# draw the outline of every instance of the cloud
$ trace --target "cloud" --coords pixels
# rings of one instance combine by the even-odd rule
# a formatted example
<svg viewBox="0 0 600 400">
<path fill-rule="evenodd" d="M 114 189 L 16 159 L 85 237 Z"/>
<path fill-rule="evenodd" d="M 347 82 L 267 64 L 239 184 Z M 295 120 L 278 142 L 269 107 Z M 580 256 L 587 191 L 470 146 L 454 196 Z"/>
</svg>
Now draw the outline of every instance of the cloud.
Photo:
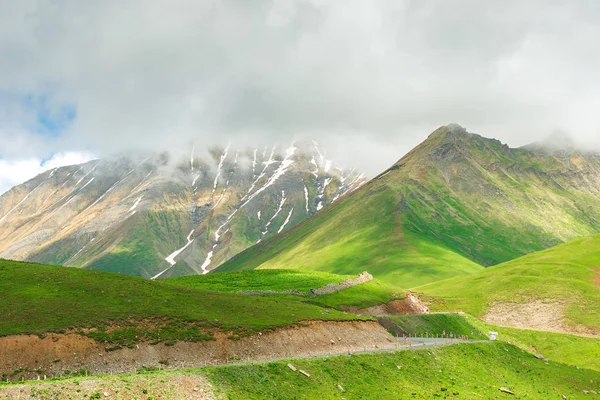
<svg viewBox="0 0 600 400">
<path fill-rule="evenodd" d="M 264 144 L 304 137 L 324 142 L 332 157 L 348 166 L 357 166 L 375 176 L 439 126 L 454 121 L 481 135 L 495 137 L 515 146 L 538 140 L 559 129 L 587 142 L 600 136 L 600 54 L 596 49 L 600 36 L 600 2 L 582 0 L 485 2 L 473 0 L 444 1 L 397 0 L 189 0 L 169 1 L 145 0 L 86 2 L 73 0 L 23 1 L 0 4 L 0 92 L 43 98 L 52 122 L 66 118 L 53 135 L 39 135 L 30 126 L 40 113 L 12 100 L 0 103 L 0 139 L 11 137 L 14 143 L 0 145 L 0 153 L 42 155 L 48 152 L 90 150 L 100 155 L 132 148 L 172 149 L 188 147 L 191 140 L 198 144 L 221 142 Z"/>
<path fill-rule="evenodd" d="M 37 158 L 23 158 L 10 160 L 0 159 L 0 194 L 4 193 L 12 187 L 28 180 L 45 171 L 63 166 L 83 163 L 91 160 L 94 158 L 92 154 L 83 152 L 67 152 L 54 154 L 50 159 L 44 161 Z"/>
</svg>

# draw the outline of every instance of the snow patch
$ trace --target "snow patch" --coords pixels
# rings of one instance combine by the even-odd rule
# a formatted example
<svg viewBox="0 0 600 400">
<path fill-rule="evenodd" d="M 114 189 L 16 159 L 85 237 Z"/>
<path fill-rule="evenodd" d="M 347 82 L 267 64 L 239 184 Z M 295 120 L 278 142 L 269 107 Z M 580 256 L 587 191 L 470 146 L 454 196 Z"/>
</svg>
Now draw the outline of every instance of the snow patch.
<svg viewBox="0 0 600 400">
<path fill-rule="evenodd" d="M 309 195 L 308 190 L 306 186 L 307 185 L 304 185 L 304 189 L 305 203 L 306 213 L 309 214 Z"/>
<path fill-rule="evenodd" d="M 46 182 L 44 181 L 37 186 L 31 191 L 18 203 L 1 218 L 0 219 L 0 223 L 15 210 L 23 203 L 27 200 L 32 193 L 42 185 L 42 184 Z"/>
<path fill-rule="evenodd" d="M 286 199 L 285 195 L 285 191 L 282 190 L 282 197 L 278 206 L 278 208 L 275 213 L 269 220 L 265 226 L 265 228 L 263 232 L 262 230 L 262 235 L 260 239 L 256 242 L 259 244 L 268 232 L 270 226 L 273 221 L 278 215 L 281 211 L 287 199 Z"/>
<path fill-rule="evenodd" d="M 279 229 L 277 233 L 281 233 L 285 227 L 289 222 L 293 212 L 294 208 L 292 207 L 287 217 L 282 225 Z"/>
<path fill-rule="evenodd" d="M 190 166 L 192 173 L 194 170 L 194 157 L 195 145 L 193 145 L 191 152 L 190 162 Z"/>
<path fill-rule="evenodd" d="M 166 260 L 170 265 L 169 267 L 157 274 L 151 278 L 152 280 L 156 279 L 162 275 L 176 264 L 175 257 L 176 257 L 188 247 L 194 240 L 195 239 L 191 239 L 192 233 L 193 235 L 194 230 L 192 230 L 187 237 L 187 243 L 181 248 L 175 251 L 165 258 L 165 262 Z"/>
<path fill-rule="evenodd" d="M 264 186 L 260 188 L 247 198 L 247 199 L 239 208 L 243 207 L 262 192 L 275 183 L 277 180 L 279 178 L 286 173 L 288 169 L 294 162 L 292 158 L 297 148 L 292 144 L 286 151 L 286 155 L 279 166 L 268 180 Z"/>
<path fill-rule="evenodd" d="M 129 210 L 128 212 L 134 211 L 144 196 L 143 195 L 141 196 L 137 199 L 133 205 Z"/>
<path fill-rule="evenodd" d="M 215 191 L 217 186 L 219 177 L 221 173 L 225 159 L 227 158 L 229 148 L 229 144 L 224 150 L 224 151 L 221 156 L 220 159 L 217 169 L 217 173 L 214 180 L 213 189 L 212 193 L 214 194 Z"/>
</svg>

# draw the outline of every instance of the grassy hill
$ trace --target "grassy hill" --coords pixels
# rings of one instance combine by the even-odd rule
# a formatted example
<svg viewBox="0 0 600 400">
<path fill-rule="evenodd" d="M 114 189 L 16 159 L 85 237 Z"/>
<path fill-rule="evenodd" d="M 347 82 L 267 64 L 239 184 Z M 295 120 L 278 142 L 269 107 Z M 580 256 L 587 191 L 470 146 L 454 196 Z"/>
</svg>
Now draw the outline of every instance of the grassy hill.
<svg viewBox="0 0 600 400">
<path fill-rule="evenodd" d="M 302 320 L 340 320 L 355 319 L 359 317 L 330 310 L 326 313 L 318 306 L 303 303 L 292 298 L 276 298 L 254 297 L 187 287 L 118 274 L 4 260 L 0 260 L 0 302 L 2 306 L 2 317 L 0 321 L 0 335 L 69 331 L 87 327 L 101 328 L 113 324 L 125 325 L 120 335 L 154 339 L 161 331 L 165 340 L 176 340 L 189 334 L 193 327 L 199 338 L 198 328 L 207 327 L 234 331 L 242 333 L 289 325 Z M 139 322 L 147 319 L 157 322 L 155 326 Z M 114 338 L 120 342 L 122 337 Z"/>
<path fill-rule="evenodd" d="M 269 293 L 258 296 L 282 299 L 286 298 L 292 300 L 332 308 L 343 310 L 351 308 L 362 308 L 389 302 L 391 300 L 404 298 L 406 292 L 376 279 L 335 293 L 306 297 L 286 294 L 282 292 L 292 290 L 305 294 L 314 289 L 333 283 L 339 283 L 349 278 L 353 278 L 357 276 L 345 275 L 339 275 L 321 272 L 290 270 L 252 270 L 203 275 L 181 277 L 162 280 L 167 284 L 210 290 L 226 292 L 263 291 L 282 293 Z"/>
<path fill-rule="evenodd" d="M 207 369 L 206 375 L 213 384 L 230 399 L 340 399 L 393 399 L 472 398 L 501 398 L 507 395 L 497 390 L 503 386 L 514 392 L 516 398 L 552 399 L 565 395 L 568 399 L 583 398 L 585 389 L 598 391 L 600 387 L 600 376 L 598 372 L 554 363 L 546 364 L 520 349 L 506 343 L 491 342 L 485 343 L 456 345 L 436 349 L 380 354 L 370 354 L 290 361 L 295 366 L 310 373 L 310 379 L 289 369 L 286 361 L 266 364 L 212 368 Z"/>
<path fill-rule="evenodd" d="M 565 324 L 575 329 L 582 326 L 593 332 L 600 333 L 600 235 L 577 240 L 542 251 L 530 254 L 506 263 L 492 267 L 466 277 L 460 277 L 426 285 L 415 289 L 430 296 L 433 310 L 462 310 L 479 317 L 484 316 L 492 304 L 497 303 L 512 304 L 516 307 L 537 300 L 547 304 L 555 304 L 560 308 Z"/>
<path fill-rule="evenodd" d="M 241 253 L 219 267 L 218 271 L 279 268 L 304 269 L 352 275 L 366 269 L 377 277 L 406 288 L 474 272 L 485 266 L 494 265 L 577 238 L 600 233 L 600 155 L 574 152 L 553 153 L 538 147 L 512 149 L 496 140 L 469 133 L 457 126 L 441 127 L 392 167 L 359 189 L 291 229 Z"/>
<path fill-rule="evenodd" d="M 342 282 L 346 279 L 355 277 L 348 275 L 339 275 L 321 272 L 289 270 L 256 270 L 254 271 L 239 271 L 228 273 L 200 275 L 180 277 L 164 280 L 165 283 L 174 284 L 203 289 L 227 292 L 248 291 L 266 291 L 270 290 L 280 292 L 288 290 L 293 290 L 306 293 L 311 289 L 318 288 L 329 284 Z"/>
</svg>

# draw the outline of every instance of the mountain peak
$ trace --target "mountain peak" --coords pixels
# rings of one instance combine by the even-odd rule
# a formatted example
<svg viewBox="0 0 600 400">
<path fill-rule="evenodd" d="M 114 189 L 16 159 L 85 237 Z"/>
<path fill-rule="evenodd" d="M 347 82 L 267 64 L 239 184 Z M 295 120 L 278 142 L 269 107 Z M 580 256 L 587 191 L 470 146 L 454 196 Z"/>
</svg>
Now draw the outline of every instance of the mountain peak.
<svg viewBox="0 0 600 400">
<path fill-rule="evenodd" d="M 434 131 L 429 135 L 428 139 L 442 138 L 455 137 L 468 136 L 473 135 L 468 132 L 466 128 L 456 123 L 449 123 L 451 124 L 444 125 L 440 127 Z"/>
</svg>

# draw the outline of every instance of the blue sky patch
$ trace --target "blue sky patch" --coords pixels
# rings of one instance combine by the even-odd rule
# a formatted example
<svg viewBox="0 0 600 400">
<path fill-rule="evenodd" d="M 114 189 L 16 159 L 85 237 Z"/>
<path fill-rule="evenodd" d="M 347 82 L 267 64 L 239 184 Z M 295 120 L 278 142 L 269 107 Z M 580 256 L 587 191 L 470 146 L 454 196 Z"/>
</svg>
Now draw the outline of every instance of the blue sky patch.
<svg viewBox="0 0 600 400">
<path fill-rule="evenodd" d="M 57 103 L 47 95 L 29 94 L 21 97 L 21 103 L 26 109 L 27 113 L 35 117 L 24 128 L 33 133 L 48 137 L 56 137 L 69 128 L 75 120 L 77 116 L 77 109 L 75 105 L 70 103 Z"/>
</svg>

